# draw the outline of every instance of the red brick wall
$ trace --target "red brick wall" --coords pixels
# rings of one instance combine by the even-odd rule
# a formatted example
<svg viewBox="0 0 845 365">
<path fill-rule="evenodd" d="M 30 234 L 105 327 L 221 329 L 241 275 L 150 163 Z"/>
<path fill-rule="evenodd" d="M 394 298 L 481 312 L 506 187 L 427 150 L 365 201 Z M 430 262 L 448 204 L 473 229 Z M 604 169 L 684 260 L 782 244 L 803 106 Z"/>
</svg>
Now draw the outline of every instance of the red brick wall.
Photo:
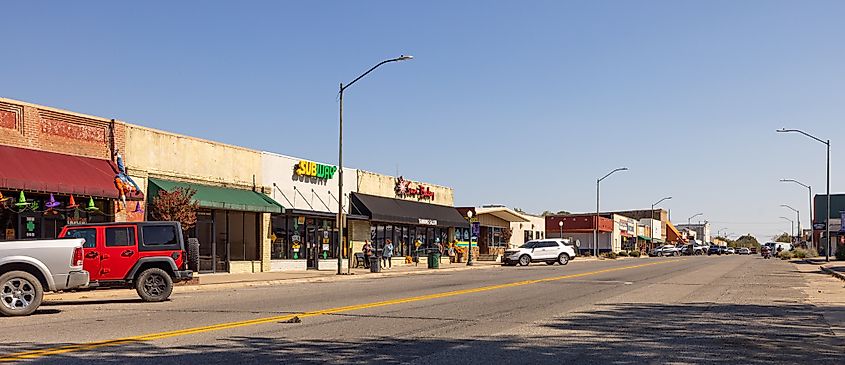
<svg viewBox="0 0 845 365">
<path fill-rule="evenodd" d="M 58 111 L 26 104 L 17 104 L 13 102 L 0 101 L 0 145 L 4 145 L 102 159 L 111 159 L 111 146 L 113 138 L 116 149 L 124 152 L 125 144 L 125 125 L 121 122 L 114 122 L 101 118 L 82 116 L 77 114 Z"/>
</svg>

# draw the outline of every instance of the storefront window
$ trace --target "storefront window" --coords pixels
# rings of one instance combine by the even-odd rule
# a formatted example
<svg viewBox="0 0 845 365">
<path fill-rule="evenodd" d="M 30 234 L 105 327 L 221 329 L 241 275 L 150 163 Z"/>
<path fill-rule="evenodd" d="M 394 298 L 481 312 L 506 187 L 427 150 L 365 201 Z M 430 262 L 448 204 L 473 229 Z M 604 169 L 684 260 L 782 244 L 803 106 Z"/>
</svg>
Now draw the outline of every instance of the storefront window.
<svg viewBox="0 0 845 365">
<path fill-rule="evenodd" d="M 55 199 L 62 204 L 52 210 L 46 207 L 50 194 L 26 193 L 26 197 L 30 205 L 22 209 L 8 204 L 0 208 L 0 241 L 24 239 L 52 239 L 58 237 L 59 232 L 68 224 L 112 222 L 114 217 L 110 215 L 112 207 L 111 201 L 103 199 L 93 199 L 95 209 L 88 211 L 81 208 L 69 209 L 65 207 L 67 196 L 54 195 Z M 12 197 L 17 196 L 19 192 L 1 191 L 4 196 Z M 83 207 L 87 207 L 87 197 L 82 203 L 86 203 Z"/>
</svg>

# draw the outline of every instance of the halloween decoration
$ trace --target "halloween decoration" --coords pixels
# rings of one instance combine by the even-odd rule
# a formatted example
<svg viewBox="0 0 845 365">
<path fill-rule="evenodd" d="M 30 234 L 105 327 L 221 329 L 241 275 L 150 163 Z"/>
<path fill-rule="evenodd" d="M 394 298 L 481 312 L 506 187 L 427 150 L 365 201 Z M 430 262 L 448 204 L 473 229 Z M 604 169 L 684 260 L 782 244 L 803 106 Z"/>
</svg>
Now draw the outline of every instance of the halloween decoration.
<svg viewBox="0 0 845 365">
<path fill-rule="evenodd" d="M 140 203 L 141 202 L 136 202 L 136 206 L 133 212 L 134 213 L 144 213 L 144 210 L 141 208 Z"/>
<path fill-rule="evenodd" d="M 54 196 L 51 192 L 49 199 L 45 204 L 45 207 L 50 210 L 56 208 L 61 205 L 61 203 L 55 200 Z"/>
<path fill-rule="evenodd" d="M 89 201 L 87 206 L 85 209 L 85 210 L 90 212 L 97 211 L 100 209 L 95 206 L 93 198 L 89 198 Z"/>
<path fill-rule="evenodd" d="M 66 208 L 70 209 L 74 209 L 80 206 L 78 204 L 77 205 L 74 198 L 72 194 L 69 199 L 69 201 L 66 207 Z"/>
<path fill-rule="evenodd" d="M 14 205 L 19 208 L 24 208 L 30 205 L 31 205 L 31 203 L 27 201 L 25 195 L 23 191 L 21 191 L 19 195 L 19 199 L 18 200 Z"/>
<path fill-rule="evenodd" d="M 135 193 L 140 191 L 140 187 L 136 184 L 132 178 L 127 175 L 125 166 L 121 155 L 118 151 L 115 156 L 118 172 L 115 176 L 114 181 L 115 186 L 117 189 L 119 194 L 123 209 L 127 210 L 126 195 L 128 194 Z"/>
</svg>

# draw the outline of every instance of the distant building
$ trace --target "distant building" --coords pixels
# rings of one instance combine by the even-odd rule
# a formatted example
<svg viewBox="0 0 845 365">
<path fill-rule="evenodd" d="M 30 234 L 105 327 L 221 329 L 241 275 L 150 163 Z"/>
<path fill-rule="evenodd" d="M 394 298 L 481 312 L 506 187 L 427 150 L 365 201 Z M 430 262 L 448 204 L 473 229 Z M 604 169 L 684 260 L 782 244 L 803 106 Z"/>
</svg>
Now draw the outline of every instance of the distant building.
<svg viewBox="0 0 845 365">
<path fill-rule="evenodd" d="M 690 232 L 686 236 L 689 239 L 695 239 L 706 243 L 711 241 L 711 227 L 709 223 L 705 222 L 706 223 L 688 224 L 680 224 L 676 226 L 678 230 Z"/>
</svg>

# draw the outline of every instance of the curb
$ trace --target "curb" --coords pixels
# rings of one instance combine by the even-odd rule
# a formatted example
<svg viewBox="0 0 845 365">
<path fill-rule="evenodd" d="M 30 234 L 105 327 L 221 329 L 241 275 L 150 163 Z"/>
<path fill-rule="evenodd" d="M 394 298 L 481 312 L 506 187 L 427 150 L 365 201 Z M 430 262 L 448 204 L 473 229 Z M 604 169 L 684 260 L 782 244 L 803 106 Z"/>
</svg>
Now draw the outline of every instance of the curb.
<svg viewBox="0 0 845 365">
<path fill-rule="evenodd" d="M 845 281 L 845 274 L 840 273 L 830 269 L 822 265 L 821 267 L 820 265 L 820 269 L 825 272 L 836 278 L 841 279 L 839 280 Z"/>
</svg>

